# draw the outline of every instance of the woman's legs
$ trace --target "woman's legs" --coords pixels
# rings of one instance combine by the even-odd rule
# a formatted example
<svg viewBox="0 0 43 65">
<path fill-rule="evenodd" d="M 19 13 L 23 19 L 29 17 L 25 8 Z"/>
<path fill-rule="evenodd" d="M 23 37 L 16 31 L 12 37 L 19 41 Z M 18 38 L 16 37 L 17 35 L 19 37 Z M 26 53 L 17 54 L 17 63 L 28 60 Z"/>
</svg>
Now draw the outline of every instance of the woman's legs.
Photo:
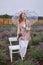
<svg viewBox="0 0 43 65">
<path fill-rule="evenodd" d="M 27 49 L 28 43 L 30 41 L 26 40 L 19 40 L 20 48 L 20 54 L 23 61 L 23 57 L 25 57 Z"/>
</svg>

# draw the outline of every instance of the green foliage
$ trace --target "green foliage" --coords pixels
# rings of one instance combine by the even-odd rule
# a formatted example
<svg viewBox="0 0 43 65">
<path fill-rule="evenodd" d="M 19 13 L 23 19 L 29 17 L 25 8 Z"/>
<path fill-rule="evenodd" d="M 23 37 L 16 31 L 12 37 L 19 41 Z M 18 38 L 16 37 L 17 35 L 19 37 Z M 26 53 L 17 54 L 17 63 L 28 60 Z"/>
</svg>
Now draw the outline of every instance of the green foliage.
<svg viewBox="0 0 43 65">
<path fill-rule="evenodd" d="M 31 54 L 33 58 L 37 58 L 38 59 L 42 56 L 43 52 L 43 51 L 39 50 L 35 51 Z"/>
<path fill-rule="evenodd" d="M 17 61 L 18 59 L 18 54 L 13 54 L 13 61 Z M 13 52 L 15 51 L 19 51 L 17 50 L 13 50 Z"/>
<path fill-rule="evenodd" d="M 39 20 L 43 20 L 43 17 L 38 17 Z"/>
<path fill-rule="evenodd" d="M 30 45 L 28 45 L 27 49 L 30 49 Z"/>
<path fill-rule="evenodd" d="M 21 59 L 20 62 L 19 62 L 16 64 L 14 65 L 24 65 L 24 63 Z"/>
<path fill-rule="evenodd" d="M 30 42 L 29 40 L 27 49 L 30 49 L 31 40 Z"/>
<path fill-rule="evenodd" d="M 5 39 L 8 44 L 9 42 L 9 40 L 7 36 Z"/>
<path fill-rule="evenodd" d="M 4 59 L 4 56 L 2 52 L 0 52 L 0 60 Z"/>
<path fill-rule="evenodd" d="M 34 23 L 36 24 L 31 25 L 31 27 L 43 26 L 43 24 L 38 23 Z"/>
<path fill-rule="evenodd" d="M 43 40 L 43 35 L 40 35 L 40 38 L 42 42 Z"/>
<path fill-rule="evenodd" d="M 3 43 L 0 39 L 0 50 L 5 49 L 5 46 L 4 48 Z"/>
<path fill-rule="evenodd" d="M 1 50 L 5 48 L 5 47 L 0 44 L 0 48 Z"/>
<path fill-rule="evenodd" d="M 16 27 L 16 24 L 12 25 L 14 24 L 8 24 L 8 27 Z"/>
<path fill-rule="evenodd" d="M 39 43 L 39 39 L 36 37 L 31 40 L 33 46 L 34 45 L 38 45 Z"/>
<path fill-rule="evenodd" d="M 38 33 L 36 31 L 32 31 L 31 34 L 31 35 L 36 36 L 37 36 Z"/>
<path fill-rule="evenodd" d="M 13 17 L 7 14 L 3 14 L 5 15 L 1 15 L 0 18 L 11 18 Z"/>
<path fill-rule="evenodd" d="M 25 61 L 25 65 L 36 65 L 31 61 Z"/>
<path fill-rule="evenodd" d="M 19 60 L 21 61 L 14 65 L 36 65 L 31 61 L 26 60 L 25 62 L 21 60 Z"/>
<path fill-rule="evenodd" d="M 14 32 L 13 31 L 12 36 L 17 36 L 17 34 L 18 33 Z"/>
</svg>

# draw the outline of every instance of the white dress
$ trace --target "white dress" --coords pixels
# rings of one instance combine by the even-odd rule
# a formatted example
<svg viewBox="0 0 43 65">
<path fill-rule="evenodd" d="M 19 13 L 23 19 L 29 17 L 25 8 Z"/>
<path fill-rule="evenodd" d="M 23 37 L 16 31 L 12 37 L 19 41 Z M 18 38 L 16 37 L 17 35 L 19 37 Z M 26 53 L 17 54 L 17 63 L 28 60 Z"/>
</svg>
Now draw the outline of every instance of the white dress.
<svg viewBox="0 0 43 65">
<path fill-rule="evenodd" d="M 29 41 L 30 40 L 19 40 L 20 48 L 20 54 L 22 61 L 23 59 L 23 57 L 25 57 L 27 49 L 27 48 Z"/>
</svg>

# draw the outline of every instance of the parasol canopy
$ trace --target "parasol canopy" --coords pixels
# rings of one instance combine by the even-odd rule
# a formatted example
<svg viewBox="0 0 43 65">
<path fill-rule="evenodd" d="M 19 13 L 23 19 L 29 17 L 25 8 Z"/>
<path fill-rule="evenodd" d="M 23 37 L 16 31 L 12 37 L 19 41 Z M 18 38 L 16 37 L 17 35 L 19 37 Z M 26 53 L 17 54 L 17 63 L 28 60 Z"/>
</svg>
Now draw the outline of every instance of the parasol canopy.
<svg viewBox="0 0 43 65">
<path fill-rule="evenodd" d="M 20 11 L 16 13 L 14 13 L 16 14 L 12 16 L 12 21 L 13 23 L 15 18 L 17 20 L 19 17 L 20 13 L 23 13 L 21 12 L 25 13 L 27 19 L 31 21 L 36 21 L 37 20 L 38 22 L 38 15 L 35 11 L 23 10 L 24 11 Z"/>
</svg>

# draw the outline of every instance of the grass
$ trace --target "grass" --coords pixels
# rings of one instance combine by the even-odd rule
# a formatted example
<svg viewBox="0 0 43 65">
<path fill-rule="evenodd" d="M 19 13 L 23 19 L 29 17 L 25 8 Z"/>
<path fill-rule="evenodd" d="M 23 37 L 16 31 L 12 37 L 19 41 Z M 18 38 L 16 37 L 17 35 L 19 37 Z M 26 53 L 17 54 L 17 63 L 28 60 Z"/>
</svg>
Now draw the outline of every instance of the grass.
<svg viewBox="0 0 43 65">
<path fill-rule="evenodd" d="M 5 25 L 1 24 L 0 27 L 0 32 L 9 31 L 10 31 L 12 27 L 17 28 L 17 25 L 13 24 L 15 25 L 11 24 L 3 24 Z"/>
<path fill-rule="evenodd" d="M 35 65 L 32 61 L 26 60 L 25 62 L 21 60 L 19 60 L 21 61 L 14 65 Z"/>
<path fill-rule="evenodd" d="M 3 60 L 4 58 L 4 56 L 2 52 L 0 52 L 0 60 Z"/>
<path fill-rule="evenodd" d="M 14 32 L 13 31 L 12 36 L 17 36 L 17 34 L 18 33 Z"/>
<path fill-rule="evenodd" d="M 43 40 L 43 35 L 40 35 L 40 38 L 42 42 Z"/>
<path fill-rule="evenodd" d="M 38 33 L 35 31 L 31 31 L 31 35 L 36 36 L 37 36 Z"/>
<path fill-rule="evenodd" d="M 39 45 L 39 41 L 38 37 L 34 37 L 31 41 L 31 44 L 34 45 Z"/>
<path fill-rule="evenodd" d="M 14 24 L 1 24 L 0 27 L 3 26 L 3 27 L 6 26 L 12 27 L 12 26 L 16 27 L 16 25 Z"/>
<path fill-rule="evenodd" d="M 29 41 L 27 49 L 30 49 L 30 43 Z"/>
<path fill-rule="evenodd" d="M 31 25 L 32 27 L 39 26 L 43 26 L 43 24 L 38 23 L 34 23 L 36 24 Z"/>
<path fill-rule="evenodd" d="M 37 58 L 38 59 L 42 56 L 43 52 L 43 50 L 35 50 L 37 51 L 33 51 L 31 55 L 32 55 L 33 58 Z"/>
<path fill-rule="evenodd" d="M 3 45 L 3 43 L 0 39 L 0 50 L 6 49 L 5 48 Z"/>
</svg>

